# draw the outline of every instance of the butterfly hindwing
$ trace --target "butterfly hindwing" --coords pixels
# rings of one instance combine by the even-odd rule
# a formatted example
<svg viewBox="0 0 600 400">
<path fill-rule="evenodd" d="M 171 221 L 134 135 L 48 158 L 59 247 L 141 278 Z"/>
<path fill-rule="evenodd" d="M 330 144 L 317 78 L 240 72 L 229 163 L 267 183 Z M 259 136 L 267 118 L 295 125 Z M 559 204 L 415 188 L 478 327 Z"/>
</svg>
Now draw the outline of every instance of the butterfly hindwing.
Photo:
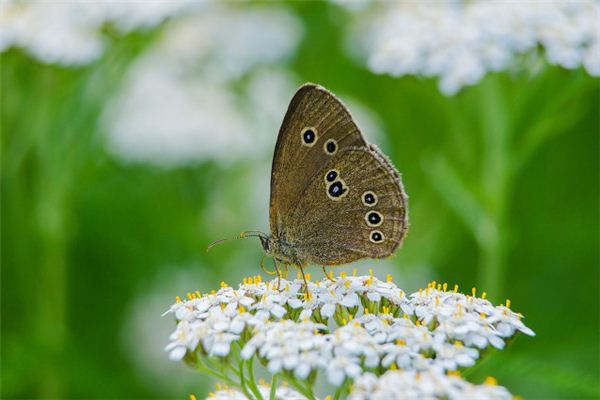
<svg viewBox="0 0 600 400">
<path fill-rule="evenodd" d="M 312 181 L 305 194 L 299 201 L 296 211 L 291 218 L 289 232 L 301 257 L 312 263 L 320 265 L 334 265 L 348 263 L 361 258 L 380 258 L 390 256 L 400 244 L 407 230 L 407 199 L 403 189 L 399 174 L 387 159 L 373 145 L 366 148 L 359 147 L 350 148 L 335 156 L 320 172 L 320 176 Z M 340 185 L 342 194 L 336 197 L 332 185 Z M 330 178 L 337 174 L 336 179 L 328 180 L 328 173 Z"/>
</svg>

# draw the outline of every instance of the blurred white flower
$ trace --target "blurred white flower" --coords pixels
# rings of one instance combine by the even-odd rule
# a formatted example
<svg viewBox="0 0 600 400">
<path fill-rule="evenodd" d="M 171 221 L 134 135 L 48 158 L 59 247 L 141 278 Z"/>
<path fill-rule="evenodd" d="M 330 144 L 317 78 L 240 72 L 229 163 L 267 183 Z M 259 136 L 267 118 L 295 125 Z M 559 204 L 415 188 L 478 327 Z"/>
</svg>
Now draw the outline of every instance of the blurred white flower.
<svg viewBox="0 0 600 400">
<path fill-rule="evenodd" d="M 489 377 L 483 385 L 473 385 L 459 376 L 449 375 L 432 370 L 419 372 L 415 371 L 391 370 L 378 377 L 371 373 L 367 373 L 361 376 L 355 381 L 349 400 L 395 400 L 438 399 L 461 400 L 466 399 L 489 400 L 510 400 L 514 398 L 506 388 L 497 385 L 494 379 Z"/>
<path fill-rule="evenodd" d="M 479 357 L 479 352 L 475 349 L 464 345 L 460 342 L 449 343 L 445 341 L 439 340 L 434 343 L 432 347 L 436 354 L 435 361 L 432 365 L 433 368 L 437 368 L 441 371 L 452 371 L 467 367 L 473 366 Z"/>
<path fill-rule="evenodd" d="M 175 166 L 205 160 L 231 161 L 243 156 L 263 157 L 266 149 L 270 151 L 290 97 L 297 85 L 293 76 L 276 66 L 286 61 L 295 51 L 301 36 L 301 25 L 294 15 L 280 7 L 256 7 L 239 11 L 232 6 L 213 6 L 185 18 L 173 21 L 166 28 L 163 38 L 134 64 L 128 74 L 125 86 L 105 112 L 109 148 L 122 159 L 135 162 L 143 161 L 166 166 Z"/>
<path fill-rule="evenodd" d="M 336 387 L 342 385 L 346 377 L 353 379 L 361 375 L 362 371 L 359 358 L 345 355 L 338 355 L 327 363 L 326 371 L 327 377 L 329 382 Z"/>
<path fill-rule="evenodd" d="M 380 350 L 376 341 L 360 323 L 350 323 L 337 329 L 334 334 L 330 336 L 330 341 L 334 358 L 342 356 L 354 359 L 359 359 L 363 360 L 364 364 L 367 368 L 374 368 L 379 365 L 379 356 Z"/>
<path fill-rule="evenodd" d="M 147 28 L 157 25 L 166 19 L 196 7 L 202 4 L 191 0 L 151 1 L 144 2 L 132 0 L 105 1 L 97 0 L 62 0 L 46 1 L 24 0 L 3 0 L 0 4 L 0 52 L 12 47 L 18 47 L 23 49 L 41 62 L 66 66 L 75 66 L 93 62 L 102 55 L 106 38 L 101 33 L 104 24 L 112 24 L 123 33 L 139 28 Z"/>
<path fill-rule="evenodd" d="M 190 282 L 198 281 L 207 271 L 203 266 L 196 263 L 182 265 L 170 266 L 140 279 L 134 295 L 129 302 L 123 314 L 120 332 L 120 345 L 118 350 L 126 357 L 137 379 L 145 385 L 155 388 L 156 392 L 165 394 L 177 392 L 184 393 L 193 384 L 197 381 L 197 373 L 191 369 L 182 368 L 179 364 L 171 362 L 165 355 L 164 346 L 165 340 L 173 331 L 173 319 L 159 316 L 165 307 L 165 301 L 170 301 L 173 293 L 185 291 L 189 286 Z M 195 308 L 181 302 L 176 314 L 187 320 L 193 322 L 195 317 L 194 313 L 189 311 L 188 307 L 195 311 Z"/>
<path fill-rule="evenodd" d="M 434 4 L 426 2 L 374 2 L 372 14 L 357 13 L 358 28 L 351 40 L 360 44 L 368 66 L 374 73 L 385 73 L 395 76 L 411 75 L 434 76 L 439 77 L 439 88 L 445 95 L 453 95 L 465 86 L 476 84 L 489 72 L 504 70 L 513 66 L 516 58 L 525 52 L 536 52 L 540 46 L 549 63 L 570 69 L 583 66 L 591 76 L 600 76 L 600 3 L 594 0 L 538 2 L 533 1 L 517 2 L 443 0 Z"/>
</svg>

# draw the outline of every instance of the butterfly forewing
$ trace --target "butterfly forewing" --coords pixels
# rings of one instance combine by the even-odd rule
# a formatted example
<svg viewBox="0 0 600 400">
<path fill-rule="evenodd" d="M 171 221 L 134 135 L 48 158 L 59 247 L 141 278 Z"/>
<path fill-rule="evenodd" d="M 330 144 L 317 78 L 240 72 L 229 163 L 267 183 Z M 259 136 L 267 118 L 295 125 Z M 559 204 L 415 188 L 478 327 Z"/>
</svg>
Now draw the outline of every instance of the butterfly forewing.
<svg viewBox="0 0 600 400">
<path fill-rule="evenodd" d="M 364 257 L 377 258 L 390 256 L 401 242 L 407 229 L 407 201 L 398 172 L 381 152 L 366 142 L 346 107 L 332 94 L 320 86 L 307 84 L 299 89 L 292 99 L 278 136 L 272 170 L 270 212 L 270 224 L 272 237 L 285 254 L 273 254 L 277 257 L 293 259 L 293 263 L 304 264 L 334 265 L 347 263 Z"/>
<path fill-rule="evenodd" d="M 331 93 L 318 85 L 306 84 L 297 91 L 290 104 L 281 126 L 276 145 L 272 169 L 270 209 L 270 226 L 273 236 L 286 238 L 289 225 L 289 218 L 301 198 L 305 196 L 307 188 L 318 172 L 330 161 L 331 157 L 350 147 L 366 147 L 366 142 L 345 106 Z"/>
</svg>

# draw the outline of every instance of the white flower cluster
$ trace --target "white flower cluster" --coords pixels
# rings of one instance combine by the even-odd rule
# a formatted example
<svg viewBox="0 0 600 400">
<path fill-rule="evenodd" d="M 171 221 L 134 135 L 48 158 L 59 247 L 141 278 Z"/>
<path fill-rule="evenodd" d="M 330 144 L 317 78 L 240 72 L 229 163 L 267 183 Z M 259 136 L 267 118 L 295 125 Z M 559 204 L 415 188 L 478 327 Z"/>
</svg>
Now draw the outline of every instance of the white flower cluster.
<svg viewBox="0 0 600 400">
<path fill-rule="evenodd" d="M 258 277 L 246 279 L 236 290 L 224 284 L 219 291 L 203 295 L 189 293 L 186 301 L 178 300 L 167 313 L 173 313 L 178 323 L 167 349 L 174 360 L 182 359 L 188 353 L 224 357 L 228 357 L 234 342 L 238 344 L 243 359 L 257 358 L 273 373 L 284 373 L 302 380 L 320 370 L 325 372 L 330 383 L 338 387 L 349 379 L 355 381 L 369 371 L 400 368 L 407 371 L 430 373 L 431 379 L 457 369 L 472 366 L 479 357 L 480 351 L 490 346 L 501 349 L 518 330 L 530 336 L 535 334 L 521 322 L 522 316 L 511 311 L 509 305 L 493 306 L 486 298 L 485 292 L 480 296 L 459 294 L 456 287 L 449 291 L 446 284 L 433 283 L 408 296 L 392 282 L 391 276 L 384 282 L 373 276 L 348 276 L 343 273 L 338 277 L 312 282 L 309 275 L 308 292 L 303 291 L 302 279 L 264 282 Z"/>
<path fill-rule="evenodd" d="M 378 377 L 371 373 L 366 373 L 356 380 L 352 392 L 349 397 L 350 400 L 397 400 L 420 399 L 437 399 L 460 400 L 466 399 L 489 400 L 510 400 L 514 398 L 506 388 L 497 385 L 494 378 L 488 378 L 483 385 L 474 385 L 454 374 L 444 374 L 437 371 L 411 371 L 391 370 Z"/>
<path fill-rule="evenodd" d="M 217 391 L 209 393 L 209 400 L 248 400 L 248 397 L 242 392 L 234 388 L 218 385 Z M 274 400 L 305 400 L 306 397 L 287 386 L 280 386 L 275 389 Z M 267 399 L 270 398 L 271 387 L 262 381 L 256 386 L 263 399 Z"/>
<path fill-rule="evenodd" d="M 280 66 L 295 52 L 302 34 L 302 26 L 294 14 L 279 6 L 260 6 L 241 9 L 232 3 L 211 5 L 196 13 L 172 21 L 166 26 L 160 39 L 132 64 L 124 80 L 125 84 L 111 101 L 104 115 L 109 149 L 121 159 L 131 162 L 147 162 L 170 167 L 208 160 L 227 162 L 245 157 L 263 157 L 267 149 L 272 152 L 273 132 L 277 131 L 291 94 L 297 85 L 294 77 Z"/>
<path fill-rule="evenodd" d="M 169 18 L 198 5 L 194 0 L 180 0 L 143 2 L 132 0 L 109 1 L 95 0 L 47 1 L 22 0 L 3 0 L 0 4 L 0 52 L 12 47 L 20 47 L 43 63 L 57 64 L 65 66 L 75 66 L 93 62 L 103 54 L 104 40 L 101 30 L 105 24 L 112 24 L 122 32 L 126 32 L 139 28 L 146 28 L 154 26 Z"/>
<path fill-rule="evenodd" d="M 572 69 L 583 66 L 591 76 L 600 76 L 600 2 L 593 0 L 571 1 L 567 0 L 510 2 L 481 0 L 471 1 L 444 0 L 436 2 L 375 2 L 376 11 L 371 15 L 362 13 L 364 7 L 359 9 L 359 28 L 353 42 L 362 42 L 362 46 L 369 68 L 376 73 L 385 73 L 395 76 L 412 75 L 439 76 L 439 88 L 445 95 L 452 95 L 464 86 L 476 84 L 489 72 L 501 71 L 513 66 L 517 56 L 525 53 L 536 52 L 538 48 L 543 48 L 545 56 L 550 64 Z"/>
</svg>

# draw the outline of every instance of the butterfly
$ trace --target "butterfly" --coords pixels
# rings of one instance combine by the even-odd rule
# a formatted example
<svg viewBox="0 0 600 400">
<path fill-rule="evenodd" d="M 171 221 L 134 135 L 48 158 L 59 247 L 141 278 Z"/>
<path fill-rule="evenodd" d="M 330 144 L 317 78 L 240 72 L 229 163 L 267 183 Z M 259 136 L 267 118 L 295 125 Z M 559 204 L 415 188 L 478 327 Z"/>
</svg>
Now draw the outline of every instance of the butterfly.
<svg viewBox="0 0 600 400">
<path fill-rule="evenodd" d="M 345 264 L 364 258 L 382 258 L 392 255 L 405 237 L 408 226 L 407 196 L 404 190 L 400 175 L 389 159 L 375 146 L 367 142 L 345 105 L 333 94 L 319 85 L 308 83 L 299 88 L 290 102 L 278 135 L 272 164 L 269 218 L 271 235 L 256 231 L 242 232 L 241 237 L 258 236 L 266 255 L 272 256 L 280 276 L 278 265 L 299 267 L 304 277 L 304 267 L 310 264 L 329 266 Z"/>
</svg>

